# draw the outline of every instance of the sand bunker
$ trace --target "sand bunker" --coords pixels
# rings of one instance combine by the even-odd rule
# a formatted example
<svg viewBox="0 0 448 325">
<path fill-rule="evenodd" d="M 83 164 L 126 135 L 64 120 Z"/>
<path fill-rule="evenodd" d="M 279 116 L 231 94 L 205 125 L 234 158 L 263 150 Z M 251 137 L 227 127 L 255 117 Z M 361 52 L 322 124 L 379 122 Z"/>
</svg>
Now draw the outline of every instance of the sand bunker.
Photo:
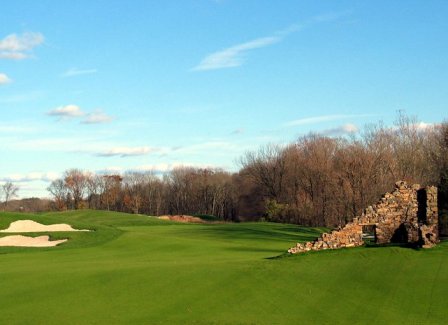
<svg viewBox="0 0 448 325">
<path fill-rule="evenodd" d="M 186 215 L 173 215 L 175 216 L 169 215 L 165 215 L 167 216 L 161 216 L 157 218 L 164 220 L 169 220 L 178 222 L 191 223 L 206 223 L 205 221 L 200 218 Z"/>
<path fill-rule="evenodd" d="M 0 238 L 0 246 L 4 246 L 27 247 L 53 247 L 59 244 L 67 241 L 67 239 L 58 240 L 50 241 L 48 236 L 30 237 L 19 235 L 11 235 L 13 236 L 8 236 Z"/>
<path fill-rule="evenodd" d="M 45 232 L 66 231 L 64 232 L 73 231 L 91 231 L 89 230 L 78 230 L 73 228 L 67 224 L 62 224 L 44 225 L 34 221 L 30 220 L 19 220 L 11 223 L 9 227 L 4 230 L 0 230 L 0 232 L 6 233 L 39 232 Z"/>
</svg>

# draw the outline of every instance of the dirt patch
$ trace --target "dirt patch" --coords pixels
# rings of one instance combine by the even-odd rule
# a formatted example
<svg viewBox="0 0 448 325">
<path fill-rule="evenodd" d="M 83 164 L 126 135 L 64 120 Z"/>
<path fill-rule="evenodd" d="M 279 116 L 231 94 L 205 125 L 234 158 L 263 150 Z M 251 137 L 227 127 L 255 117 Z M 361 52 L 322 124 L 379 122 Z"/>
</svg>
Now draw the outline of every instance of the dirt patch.
<svg viewBox="0 0 448 325">
<path fill-rule="evenodd" d="M 30 220 L 19 220 L 11 223 L 8 228 L 0 231 L 0 232 L 5 233 L 12 233 L 35 232 L 51 232 L 62 231 L 66 232 L 77 231 L 91 231 L 89 230 L 78 230 L 73 228 L 67 224 L 62 224 L 44 225 L 34 221 Z"/>
<path fill-rule="evenodd" d="M 34 237 L 30 237 L 19 235 L 11 235 L 13 236 L 8 236 L 0 238 L 0 246 L 28 247 L 53 247 L 59 244 L 68 241 L 65 239 L 50 241 L 48 235 L 44 236 Z"/>
<path fill-rule="evenodd" d="M 207 223 L 207 222 L 197 217 L 186 215 L 172 215 L 174 216 L 168 215 L 164 215 L 166 216 L 161 216 L 157 218 L 164 220 L 169 220 L 178 222 L 189 223 Z"/>
</svg>

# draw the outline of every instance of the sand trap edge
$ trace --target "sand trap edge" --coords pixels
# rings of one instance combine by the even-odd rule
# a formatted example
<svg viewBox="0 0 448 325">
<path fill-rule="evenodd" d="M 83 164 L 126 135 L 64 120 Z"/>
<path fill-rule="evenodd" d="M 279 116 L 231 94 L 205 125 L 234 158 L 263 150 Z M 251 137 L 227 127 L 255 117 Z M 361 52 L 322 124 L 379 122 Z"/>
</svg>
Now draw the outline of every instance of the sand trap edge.
<svg viewBox="0 0 448 325">
<path fill-rule="evenodd" d="M 65 224 L 61 224 L 45 225 L 32 220 L 18 220 L 12 222 L 7 229 L 0 230 L 0 233 L 10 233 L 43 232 L 77 232 L 81 231 L 86 232 L 92 231 L 87 229 L 74 229 L 71 225 Z"/>
<path fill-rule="evenodd" d="M 10 236 L 0 237 L 0 247 L 54 247 L 60 244 L 68 241 L 68 239 L 55 240 L 51 241 L 48 235 L 33 237 L 18 235 L 12 235 Z"/>
</svg>

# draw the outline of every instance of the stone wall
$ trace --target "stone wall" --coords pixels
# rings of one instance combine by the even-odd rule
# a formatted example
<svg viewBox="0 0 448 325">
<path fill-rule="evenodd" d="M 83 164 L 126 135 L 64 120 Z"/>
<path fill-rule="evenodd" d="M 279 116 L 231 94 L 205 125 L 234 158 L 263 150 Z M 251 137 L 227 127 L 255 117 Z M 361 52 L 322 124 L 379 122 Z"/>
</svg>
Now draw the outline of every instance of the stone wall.
<svg viewBox="0 0 448 325">
<path fill-rule="evenodd" d="M 325 233 L 315 241 L 304 243 L 299 243 L 287 251 L 291 253 L 299 253 L 314 250 L 336 249 L 347 247 L 354 247 L 364 245 L 363 236 L 363 227 L 373 227 L 375 231 L 375 242 L 381 244 L 394 242 L 401 243 L 412 243 L 426 248 L 434 246 L 438 241 L 438 221 L 437 198 L 437 187 L 430 187 L 422 188 L 417 184 L 409 186 L 404 181 L 396 182 L 396 189 L 391 193 L 386 193 L 379 202 L 367 208 L 361 216 L 355 218 L 343 228 L 339 228 L 329 233 Z"/>
</svg>

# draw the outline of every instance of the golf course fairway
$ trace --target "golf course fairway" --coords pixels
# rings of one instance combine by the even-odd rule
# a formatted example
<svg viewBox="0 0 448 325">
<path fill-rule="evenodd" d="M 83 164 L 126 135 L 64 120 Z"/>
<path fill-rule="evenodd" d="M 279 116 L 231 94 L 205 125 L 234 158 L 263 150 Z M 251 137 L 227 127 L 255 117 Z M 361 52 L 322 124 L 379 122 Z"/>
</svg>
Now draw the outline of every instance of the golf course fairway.
<svg viewBox="0 0 448 325">
<path fill-rule="evenodd" d="M 325 229 L 301 227 L 295 225 L 267 223 L 181 224 L 146 216 L 86 210 L 69 212 L 37 214 L 0 213 L 0 229 L 6 229 L 12 221 L 28 219 L 47 224 L 66 223 L 78 229 L 95 230 L 88 232 L 31 233 L 27 236 L 50 235 L 51 240 L 68 238 L 67 242 L 55 247 L 42 248 L 0 247 L 0 319 L 3 324 L 288 324 L 445 324 L 448 316 L 448 242 L 443 242 L 433 249 L 419 250 L 402 247 L 366 247 L 309 253 L 292 256 L 283 255 L 295 242 L 313 240 Z"/>
</svg>

